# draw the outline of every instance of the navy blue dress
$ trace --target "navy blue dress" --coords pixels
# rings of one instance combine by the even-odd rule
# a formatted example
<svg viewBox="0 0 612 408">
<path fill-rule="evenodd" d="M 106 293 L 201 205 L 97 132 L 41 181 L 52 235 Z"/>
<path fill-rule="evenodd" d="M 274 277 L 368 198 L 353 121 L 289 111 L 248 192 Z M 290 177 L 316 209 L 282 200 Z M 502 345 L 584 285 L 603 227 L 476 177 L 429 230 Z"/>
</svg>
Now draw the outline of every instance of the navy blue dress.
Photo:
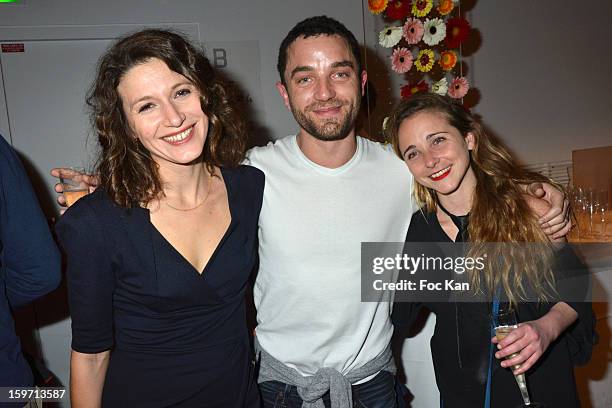
<svg viewBox="0 0 612 408">
<path fill-rule="evenodd" d="M 67 272 L 73 336 L 71 349 L 84 353 L 96 353 L 111 349 L 111 354 L 103 391 L 103 407 L 258 407 L 260 402 L 253 374 L 252 355 L 246 322 L 245 295 L 249 277 L 255 265 L 257 249 L 257 224 L 263 196 L 264 177 L 262 172 L 250 166 L 240 166 L 235 169 L 221 169 L 228 195 L 231 223 L 202 274 L 198 273 L 164 238 L 151 223 L 148 210 L 140 208 L 128 209 L 116 206 L 101 189 L 80 200 L 68 210 L 56 227 L 60 242 L 67 257 Z"/>
</svg>

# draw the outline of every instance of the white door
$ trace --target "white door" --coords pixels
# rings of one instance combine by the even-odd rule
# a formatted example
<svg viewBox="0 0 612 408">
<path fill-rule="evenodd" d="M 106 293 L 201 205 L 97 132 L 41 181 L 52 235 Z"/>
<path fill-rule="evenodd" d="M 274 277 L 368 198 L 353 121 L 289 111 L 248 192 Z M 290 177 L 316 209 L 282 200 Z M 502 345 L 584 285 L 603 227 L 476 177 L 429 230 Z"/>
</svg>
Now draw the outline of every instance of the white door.
<svg viewBox="0 0 612 408">
<path fill-rule="evenodd" d="M 85 103 L 85 95 L 89 84 L 93 77 L 96 62 L 99 57 L 110 44 L 110 40 L 49 40 L 45 41 L 21 41 L 23 51 L 2 53 L 1 58 L 7 122 L 2 130 L 3 135 L 10 135 L 13 146 L 20 153 L 33 178 L 33 182 L 49 189 L 49 196 L 40 195 L 42 189 L 37 189 L 46 212 L 49 216 L 55 202 L 51 188 L 56 181 L 48 174 L 49 168 L 61 165 L 90 166 L 96 141 L 88 137 L 89 127 Z"/>
</svg>

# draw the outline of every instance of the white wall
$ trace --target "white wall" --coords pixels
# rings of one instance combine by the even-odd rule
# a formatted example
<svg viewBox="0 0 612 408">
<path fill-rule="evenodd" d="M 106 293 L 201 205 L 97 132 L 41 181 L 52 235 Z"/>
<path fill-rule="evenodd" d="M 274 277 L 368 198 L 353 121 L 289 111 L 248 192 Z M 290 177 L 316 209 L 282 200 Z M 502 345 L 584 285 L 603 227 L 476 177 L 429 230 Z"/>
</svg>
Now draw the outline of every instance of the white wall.
<svg viewBox="0 0 612 408">
<path fill-rule="evenodd" d="M 473 55 L 470 74 L 483 97 L 475 110 L 482 115 L 486 123 L 527 163 L 550 161 L 571 160 L 571 150 L 592 147 L 612 145 L 612 82 L 609 75 L 612 62 L 609 27 L 612 16 L 612 2 L 605 0 L 586 0 L 578 2 L 551 0 L 538 0 L 488 1 L 480 0 L 469 14 L 472 24 L 480 31 L 482 42 L 480 49 Z"/>
<path fill-rule="evenodd" d="M 296 127 L 291 116 L 287 112 L 274 86 L 278 78 L 276 71 L 276 59 L 278 47 L 282 38 L 295 23 L 311 15 L 326 14 L 342 21 L 359 39 L 363 38 L 362 8 L 359 0 L 320 0 L 298 1 L 276 0 L 238 0 L 221 2 L 217 1 L 187 0 L 107 0 L 103 1 L 87 0 L 29 0 L 25 6 L 0 5 L 0 26 L 74 25 L 115 24 L 199 23 L 201 40 L 207 42 L 218 42 L 255 40 L 259 42 L 260 53 L 261 79 L 262 100 L 256 102 L 264 107 L 265 117 L 261 119 L 269 129 L 271 134 L 280 137 L 295 131 Z"/>
</svg>

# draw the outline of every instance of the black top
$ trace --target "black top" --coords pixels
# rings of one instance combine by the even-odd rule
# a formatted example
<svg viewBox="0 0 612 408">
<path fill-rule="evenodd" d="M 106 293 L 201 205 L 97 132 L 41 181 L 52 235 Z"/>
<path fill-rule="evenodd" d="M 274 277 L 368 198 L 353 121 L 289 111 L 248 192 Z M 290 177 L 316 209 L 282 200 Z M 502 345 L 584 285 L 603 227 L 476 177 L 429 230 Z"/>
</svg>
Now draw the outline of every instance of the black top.
<svg viewBox="0 0 612 408">
<path fill-rule="evenodd" d="M 488 370 L 491 333 L 491 303 L 425 302 L 421 304 L 409 303 L 398 303 L 394 305 L 393 320 L 396 327 L 409 326 L 416 317 L 419 307 L 423 305 L 436 315 L 436 325 L 431 341 L 431 350 L 437 383 L 445 408 L 478 408 L 484 406 Z M 550 408 L 580 407 L 573 375 L 573 363 L 589 361 L 594 335 L 593 314 L 590 303 L 566 302 L 580 314 L 578 320 L 553 343 L 535 365 L 526 374 L 532 401 L 543 403 Z M 500 366 L 500 361 L 493 357 L 492 370 L 491 408 L 514 408 L 522 403 L 519 390 L 511 371 Z M 417 211 L 412 218 L 406 240 L 408 242 L 452 242 L 439 224 L 436 214 Z M 538 319 L 547 313 L 555 303 L 520 303 L 517 312 L 518 321 L 529 321 Z M 580 261 L 567 246 L 556 254 L 556 265 L 574 265 L 573 270 L 580 270 Z M 562 288 L 557 287 L 562 297 Z"/>
<path fill-rule="evenodd" d="M 47 223 L 41 210 L 25 170 L 16 153 L 0 134 L 0 387 L 20 387 L 31 386 L 33 382 L 32 373 L 21 352 L 20 342 L 15 332 L 15 324 L 12 317 L 12 312 L 20 307 L 26 305 L 56 288 L 60 280 L 60 254 L 53 240 Z M 0 407 L 23 405 L 23 403 L 10 405 L 0 402 Z"/>
<path fill-rule="evenodd" d="M 258 219 L 263 197 L 264 177 L 262 172 L 250 166 L 241 166 L 235 169 L 221 169 L 228 195 L 231 223 L 201 275 L 165 239 L 151 223 L 148 210 L 141 208 L 127 209 L 115 205 L 101 189 L 80 200 L 65 213 L 57 227 L 58 236 L 67 256 L 67 272 L 73 336 L 72 349 L 84 353 L 95 353 L 112 349 L 103 392 L 103 407 L 259 407 L 258 394 L 253 378 L 250 346 L 245 313 L 245 290 L 256 260 Z"/>
</svg>

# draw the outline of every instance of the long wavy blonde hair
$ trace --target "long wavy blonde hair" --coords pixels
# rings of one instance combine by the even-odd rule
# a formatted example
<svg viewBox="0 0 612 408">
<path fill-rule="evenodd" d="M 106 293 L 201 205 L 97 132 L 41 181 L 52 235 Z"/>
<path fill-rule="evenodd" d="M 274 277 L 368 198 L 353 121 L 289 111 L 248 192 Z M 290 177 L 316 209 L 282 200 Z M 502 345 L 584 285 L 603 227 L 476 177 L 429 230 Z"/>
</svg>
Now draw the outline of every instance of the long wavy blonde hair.
<svg viewBox="0 0 612 408">
<path fill-rule="evenodd" d="M 420 112 L 432 112 L 440 114 L 465 137 L 470 132 L 475 138 L 470 160 L 477 182 L 473 195 L 468 231 L 471 243 L 470 256 L 476 256 L 486 250 L 487 255 L 484 272 L 470 274 L 473 289 L 492 295 L 497 288 L 502 288 L 509 302 L 515 304 L 519 301 L 532 300 L 531 290 L 539 301 L 546 301 L 554 292 L 553 276 L 551 268 L 553 251 L 549 240 L 540 227 L 536 217 L 525 200 L 521 186 L 533 182 L 553 182 L 542 175 L 526 171 L 519 167 L 505 147 L 486 133 L 480 123 L 462 106 L 447 97 L 429 93 L 421 93 L 401 102 L 392 113 L 387 123 L 385 134 L 392 144 L 395 152 L 403 160 L 399 145 L 399 128 L 402 122 Z M 414 182 L 414 195 L 418 203 L 429 213 L 437 210 L 437 193 L 433 190 Z M 503 243 L 503 245 L 486 245 L 490 243 Z M 524 243 L 539 243 L 539 245 L 529 245 Z"/>
</svg>

